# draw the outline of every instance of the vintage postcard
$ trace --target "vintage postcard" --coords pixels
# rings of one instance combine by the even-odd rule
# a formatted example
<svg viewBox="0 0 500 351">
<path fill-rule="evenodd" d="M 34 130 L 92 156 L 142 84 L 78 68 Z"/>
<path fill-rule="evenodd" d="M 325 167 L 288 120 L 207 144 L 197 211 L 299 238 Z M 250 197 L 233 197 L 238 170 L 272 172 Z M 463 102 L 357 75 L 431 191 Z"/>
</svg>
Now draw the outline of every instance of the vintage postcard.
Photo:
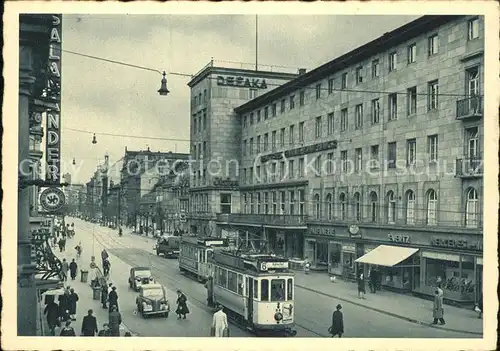
<svg viewBox="0 0 500 351">
<path fill-rule="evenodd" d="M 498 4 L 491 2 L 252 3 L 165 3 L 29 2 L 6 2 L 4 20 L 3 190 L 2 245 L 3 346 L 7 349 L 81 349 L 254 350 L 275 348 L 368 350 L 389 349 L 495 349 L 496 321 L 498 175 Z"/>
</svg>

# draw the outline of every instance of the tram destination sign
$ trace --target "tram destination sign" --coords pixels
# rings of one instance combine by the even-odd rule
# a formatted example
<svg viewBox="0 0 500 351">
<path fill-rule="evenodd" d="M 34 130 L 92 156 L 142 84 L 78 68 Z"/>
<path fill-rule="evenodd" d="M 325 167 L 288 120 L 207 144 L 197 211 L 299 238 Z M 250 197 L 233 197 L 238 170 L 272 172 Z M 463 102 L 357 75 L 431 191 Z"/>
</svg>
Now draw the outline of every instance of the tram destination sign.
<svg viewBox="0 0 500 351">
<path fill-rule="evenodd" d="M 266 271 L 270 269 L 288 269 L 289 264 L 288 261 L 286 262 L 262 262 L 260 267 L 262 271 Z"/>
<path fill-rule="evenodd" d="M 224 243 L 224 241 L 222 240 L 209 240 L 205 241 L 205 243 L 206 246 L 219 245 L 223 245 Z"/>
</svg>

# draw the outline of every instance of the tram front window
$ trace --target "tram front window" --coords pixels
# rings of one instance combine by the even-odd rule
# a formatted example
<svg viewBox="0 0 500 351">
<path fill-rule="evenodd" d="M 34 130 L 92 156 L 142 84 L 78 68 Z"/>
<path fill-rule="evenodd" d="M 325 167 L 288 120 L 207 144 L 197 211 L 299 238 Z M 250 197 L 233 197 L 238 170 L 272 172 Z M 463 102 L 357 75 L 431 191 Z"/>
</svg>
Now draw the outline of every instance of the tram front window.
<svg viewBox="0 0 500 351">
<path fill-rule="evenodd" d="M 283 279 L 273 279 L 271 282 L 271 301 L 285 301 L 285 280 Z"/>
</svg>

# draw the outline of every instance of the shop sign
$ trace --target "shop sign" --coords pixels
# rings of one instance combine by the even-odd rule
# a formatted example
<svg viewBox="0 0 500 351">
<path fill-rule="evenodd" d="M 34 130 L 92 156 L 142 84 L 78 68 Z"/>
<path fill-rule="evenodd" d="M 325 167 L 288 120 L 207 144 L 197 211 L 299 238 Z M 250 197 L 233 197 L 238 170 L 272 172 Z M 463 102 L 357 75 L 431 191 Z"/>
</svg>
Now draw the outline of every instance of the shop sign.
<svg viewBox="0 0 500 351">
<path fill-rule="evenodd" d="M 236 180 L 226 179 L 219 177 L 214 177 L 213 184 L 214 186 L 227 187 L 237 187 L 238 185 L 238 181 Z"/>
<path fill-rule="evenodd" d="M 431 246 L 447 248 L 458 249 L 466 249 L 482 251 L 482 243 L 479 241 L 473 241 L 473 242 L 465 240 L 448 239 L 438 238 L 431 238 Z"/>
<path fill-rule="evenodd" d="M 265 79 L 255 78 L 246 78 L 239 76 L 217 76 L 217 85 L 222 86 L 230 86 L 246 88 L 261 89 L 267 89 L 267 85 Z"/>
<path fill-rule="evenodd" d="M 50 187 L 52 188 L 47 188 L 41 192 L 40 197 L 40 204 L 43 210 L 50 212 L 56 212 L 60 210 L 65 204 L 65 194 L 60 189 L 55 187 Z"/>
<path fill-rule="evenodd" d="M 354 244 L 343 244 L 342 246 L 342 250 L 348 252 L 352 252 L 353 254 L 356 250 L 356 249 Z"/>
<path fill-rule="evenodd" d="M 410 243 L 410 236 L 406 235 L 400 235 L 388 234 L 388 237 L 389 241 L 397 243 Z"/>
<path fill-rule="evenodd" d="M 307 154 L 324 151 L 337 148 L 337 141 L 333 140 L 334 141 L 329 141 L 315 144 L 301 147 L 293 149 L 287 150 L 284 152 L 279 152 L 261 156 L 260 161 L 264 163 L 271 160 L 279 160 L 283 158 L 288 158 L 300 156 Z"/>
<path fill-rule="evenodd" d="M 331 236 L 335 236 L 335 230 L 334 228 L 322 227 L 314 227 L 309 230 L 311 234 L 320 235 Z"/>
</svg>

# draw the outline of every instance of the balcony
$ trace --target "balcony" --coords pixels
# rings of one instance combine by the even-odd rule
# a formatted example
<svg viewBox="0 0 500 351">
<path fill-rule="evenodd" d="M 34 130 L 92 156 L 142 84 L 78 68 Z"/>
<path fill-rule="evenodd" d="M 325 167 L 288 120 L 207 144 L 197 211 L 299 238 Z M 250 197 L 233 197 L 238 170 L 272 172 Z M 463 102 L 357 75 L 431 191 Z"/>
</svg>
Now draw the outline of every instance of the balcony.
<svg viewBox="0 0 500 351">
<path fill-rule="evenodd" d="M 456 176 L 464 179 L 468 179 L 479 178 L 483 176 L 483 160 L 481 156 L 474 158 L 461 158 L 456 160 Z"/>
<path fill-rule="evenodd" d="M 482 97 L 478 96 L 472 96 L 457 101 L 457 112 L 456 119 L 459 120 L 476 119 L 481 118 L 483 114 L 482 103 Z"/>
<path fill-rule="evenodd" d="M 200 220 L 209 220 L 216 219 L 215 213 L 209 212 L 190 212 L 185 214 L 187 219 Z"/>
<path fill-rule="evenodd" d="M 307 216 L 305 215 L 285 215 L 263 214 L 244 214 L 238 213 L 226 214 L 219 213 L 217 216 L 217 222 L 233 224 L 239 224 L 262 225 L 269 226 L 292 227 L 297 227 L 306 228 Z"/>
</svg>

